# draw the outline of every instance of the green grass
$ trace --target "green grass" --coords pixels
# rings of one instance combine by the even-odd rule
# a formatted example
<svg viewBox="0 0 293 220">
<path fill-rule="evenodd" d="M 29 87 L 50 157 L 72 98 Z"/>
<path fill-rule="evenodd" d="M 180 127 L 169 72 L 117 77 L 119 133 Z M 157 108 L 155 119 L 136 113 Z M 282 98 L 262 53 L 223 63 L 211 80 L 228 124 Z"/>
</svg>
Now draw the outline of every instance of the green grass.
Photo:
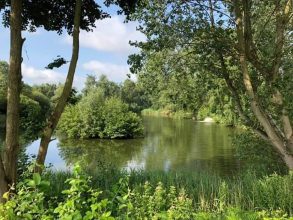
<svg viewBox="0 0 293 220">
<path fill-rule="evenodd" d="M 253 174 L 246 174 L 240 177 L 236 177 L 233 179 L 226 179 L 217 175 L 201 173 L 171 173 L 157 172 L 135 171 L 128 173 L 112 168 L 105 171 L 101 170 L 94 174 L 92 181 L 92 187 L 101 189 L 106 197 L 110 194 L 115 184 L 122 178 L 129 174 L 129 185 L 130 189 L 141 189 L 145 182 L 149 182 L 154 188 L 160 181 L 166 189 L 173 185 L 178 191 L 184 188 L 189 198 L 192 199 L 194 207 L 198 212 L 217 213 L 233 207 L 246 212 L 255 212 L 264 211 L 268 213 L 277 211 L 292 216 L 293 212 L 293 174 L 281 176 L 276 174 L 269 176 L 260 178 Z M 57 197 L 61 195 L 61 191 L 65 188 L 64 182 L 71 174 L 67 172 L 48 172 L 45 177 L 51 181 L 51 189 L 48 195 L 50 197 L 56 196 Z"/>
<path fill-rule="evenodd" d="M 282 176 L 275 174 L 267 177 L 259 178 L 251 174 L 232 179 L 225 179 L 216 175 L 195 173 L 173 173 L 134 171 L 128 173 L 112 168 L 99 170 L 92 179 L 82 170 L 80 166 L 76 166 L 73 173 L 67 172 L 55 172 L 49 171 L 44 174 L 43 178 L 37 174 L 26 173 L 26 180 L 17 185 L 17 194 L 12 196 L 5 204 L 0 204 L 0 219 L 53 219 L 124 219 L 203 219 L 235 220 L 258 219 L 292 219 L 292 193 L 293 173 Z M 47 180 L 52 183 L 49 187 Z"/>
</svg>

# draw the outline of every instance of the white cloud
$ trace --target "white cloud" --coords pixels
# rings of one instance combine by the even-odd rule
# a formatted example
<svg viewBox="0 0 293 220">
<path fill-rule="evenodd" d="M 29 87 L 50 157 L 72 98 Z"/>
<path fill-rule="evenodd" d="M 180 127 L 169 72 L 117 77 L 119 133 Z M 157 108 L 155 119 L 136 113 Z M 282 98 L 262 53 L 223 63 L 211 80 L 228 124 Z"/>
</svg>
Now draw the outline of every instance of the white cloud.
<svg viewBox="0 0 293 220">
<path fill-rule="evenodd" d="M 113 16 L 113 17 L 100 20 L 96 22 L 96 28 L 91 32 L 81 31 L 80 36 L 80 42 L 81 46 L 94 49 L 100 51 L 117 53 L 124 54 L 129 54 L 137 51 L 136 48 L 129 45 L 129 41 L 136 41 L 134 40 L 142 41 L 145 39 L 144 35 L 137 31 L 136 30 L 136 23 L 134 22 L 123 23 L 122 16 Z M 71 36 L 66 36 L 66 42 L 72 44 Z"/>
<path fill-rule="evenodd" d="M 83 64 L 83 68 L 86 70 L 91 72 L 99 76 L 103 74 L 107 76 L 109 80 L 111 80 L 115 82 L 121 82 L 128 78 L 126 74 L 130 74 L 129 67 L 126 65 L 120 65 L 109 63 L 102 62 L 95 60 L 94 60 Z M 134 81 L 135 80 L 135 76 L 133 75 L 131 75 L 131 77 Z"/>
<path fill-rule="evenodd" d="M 64 82 L 65 78 L 65 75 L 61 73 L 51 70 L 46 69 L 42 70 L 37 69 L 31 66 L 25 65 L 27 64 L 22 64 L 22 73 L 25 81 L 30 84 L 52 83 L 55 83 Z"/>
<path fill-rule="evenodd" d="M 29 84 L 32 85 L 46 83 L 63 83 L 65 82 L 66 74 L 46 69 L 37 69 L 31 66 L 25 65 L 27 64 L 22 64 L 22 73 L 24 82 Z M 75 76 L 73 86 L 77 87 L 78 89 L 82 88 L 84 82 L 84 78 L 79 76 Z"/>
</svg>

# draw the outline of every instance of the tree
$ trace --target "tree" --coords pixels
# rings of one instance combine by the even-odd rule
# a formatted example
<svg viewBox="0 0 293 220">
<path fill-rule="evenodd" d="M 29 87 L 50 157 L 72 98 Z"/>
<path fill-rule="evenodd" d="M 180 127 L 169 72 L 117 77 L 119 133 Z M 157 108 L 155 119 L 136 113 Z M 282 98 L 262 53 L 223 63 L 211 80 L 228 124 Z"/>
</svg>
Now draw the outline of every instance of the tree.
<svg viewBox="0 0 293 220">
<path fill-rule="evenodd" d="M 41 166 L 44 165 L 45 160 L 47 153 L 48 147 L 52 136 L 55 130 L 62 113 L 64 110 L 66 103 L 71 91 L 74 75 L 78 57 L 79 45 L 79 27 L 81 23 L 81 14 L 82 10 L 76 6 L 75 11 L 74 21 L 73 38 L 73 50 L 69 68 L 65 84 L 64 83 L 64 88 L 57 104 L 53 112 L 49 118 L 46 127 L 44 128 L 38 153 L 36 163 L 37 161 L 36 172 L 41 172 Z M 105 1 L 106 5 L 112 3 L 119 5 L 123 10 L 120 12 L 124 11 L 127 14 L 131 12 L 137 1 L 130 0 L 132 1 L 110 1 Z M 86 17 L 85 18 L 90 20 L 92 22 L 87 25 L 94 24 L 95 19 L 91 16 L 82 15 Z M 110 92 L 114 92 L 112 85 L 108 88 Z M 80 0 L 77 0 L 76 5 L 79 3 L 81 4 Z M 91 2 L 94 6 L 98 5 L 92 1 Z M 107 92 L 106 88 L 104 91 Z M 97 86 L 99 86 L 98 81 Z M 86 2 L 83 3 L 86 4 Z M 100 17 L 103 18 L 103 16 Z"/>
<path fill-rule="evenodd" d="M 171 52 L 165 60 L 166 66 L 182 67 L 182 73 L 188 74 L 197 71 L 199 76 L 208 72 L 215 78 L 223 79 L 232 98 L 234 107 L 243 124 L 250 128 L 256 133 L 271 144 L 285 162 L 289 169 L 293 169 L 292 118 L 292 99 L 289 98 L 292 73 L 287 64 L 292 62 L 292 48 L 290 43 L 292 40 L 292 1 L 254 1 L 248 0 L 226 1 L 201 0 L 181 1 L 170 1 L 166 0 L 160 1 L 144 1 L 137 12 L 132 18 L 140 21 L 139 30 L 147 36 L 147 42 L 135 42 L 134 44 L 142 48 L 142 53 L 138 55 L 133 55 L 129 61 L 132 65 L 132 70 L 139 69 L 151 56 L 166 49 Z"/>
<path fill-rule="evenodd" d="M 51 138 L 60 118 L 62 113 L 64 110 L 67 100 L 69 97 L 72 89 L 72 85 L 73 81 L 79 53 L 79 35 L 81 15 L 82 0 L 76 0 L 75 11 L 74 21 L 73 38 L 73 48 L 72 55 L 65 84 L 63 88 L 62 93 L 53 111 L 48 120 L 46 127 L 44 128 L 37 157 L 36 161 L 37 165 L 36 168 L 36 172 L 41 172 L 42 168 L 38 165 L 43 165 L 47 154 L 47 151 Z"/>
<path fill-rule="evenodd" d="M 170 111 L 184 111 L 193 112 L 194 116 L 205 100 L 208 100 L 209 96 L 206 95 L 206 83 L 205 82 L 208 77 L 207 73 L 201 77 L 199 77 L 198 71 L 192 72 L 181 66 L 178 68 L 172 64 L 167 55 L 173 52 L 166 50 L 155 53 L 148 57 L 142 69 L 138 74 L 138 83 L 148 95 L 153 109 L 164 109 Z M 208 80 L 210 84 L 216 84 L 212 80 Z"/>
<path fill-rule="evenodd" d="M 88 31 L 95 26 L 95 20 L 109 16 L 100 10 L 100 6 L 93 0 L 84 0 L 80 10 L 82 15 L 78 21 L 73 22 L 76 11 L 73 9 L 75 5 L 73 0 L 66 0 L 50 1 L 46 0 L 28 1 L 29 0 L 20 1 L 0 0 L 0 11 L 4 10 L 3 15 L 3 22 L 6 27 L 10 26 L 11 30 L 11 59 L 8 81 L 8 94 L 7 105 L 8 113 L 6 130 L 6 143 L 4 151 L 4 156 L 0 161 L 0 197 L 9 185 L 15 184 L 16 180 L 16 170 L 19 142 L 18 144 L 19 135 L 19 106 L 21 82 L 21 56 L 23 40 L 21 37 L 21 31 L 24 30 L 34 31 L 38 28 L 43 26 L 45 30 L 57 31 L 60 35 L 65 30 L 70 34 L 75 33 L 74 24 L 78 23 L 81 29 Z M 73 57 L 68 73 L 69 72 L 62 94 L 56 107 L 49 119 L 47 125 L 44 130 L 42 138 L 42 145 L 39 151 L 38 161 L 42 163 L 44 162 L 49 142 L 62 112 L 67 99 L 71 90 L 72 81 L 76 64 L 78 48 L 74 46 Z M 116 4 L 121 6 L 124 12 L 129 13 L 137 1 L 121 1 L 111 0 L 104 3 L 107 5 L 112 4 Z M 75 37 L 75 44 L 79 44 Z"/>
<path fill-rule="evenodd" d="M 20 132 L 22 136 L 26 139 L 31 140 L 31 141 L 37 139 L 39 133 L 42 128 L 46 118 L 51 108 L 51 104 L 49 98 L 42 93 L 34 89 L 30 86 L 22 82 L 22 89 L 20 97 Z M 0 86 L 0 109 L 1 119 L 6 118 L 7 98 L 7 86 L 8 78 L 7 80 L 9 66 L 7 62 L 3 61 L 1 62 L 0 79 L 1 79 Z M 5 127 L 5 123 L 0 122 L 2 123 L 1 129 Z"/>
<path fill-rule="evenodd" d="M 56 84 L 52 84 L 47 83 L 39 85 L 35 85 L 34 84 L 33 89 L 40 92 L 46 96 L 50 99 L 55 95 L 55 92 L 57 88 L 57 85 Z"/>
<path fill-rule="evenodd" d="M 54 94 L 51 98 L 51 103 L 52 101 L 53 106 L 57 106 L 56 105 L 58 102 L 61 96 L 64 89 L 64 85 L 63 84 L 59 84 L 54 92 Z M 75 104 L 79 101 L 80 97 L 80 96 L 75 88 L 72 88 L 66 102 L 69 104 Z"/>
<path fill-rule="evenodd" d="M 129 109 L 134 112 L 139 113 L 144 109 L 150 107 L 150 102 L 145 90 L 146 88 L 143 87 L 143 86 L 139 81 L 135 82 L 129 79 L 126 79 L 121 86 L 121 98 L 123 101 L 129 105 Z"/>
<path fill-rule="evenodd" d="M 99 78 L 97 82 L 96 83 L 96 87 L 101 89 L 104 93 L 104 96 L 107 97 L 119 96 L 120 94 L 120 90 L 119 86 L 115 83 L 111 81 L 107 78 L 107 76 L 102 74 Z"/>
<path fill-rule="evenodd" d="M 281 75 L 280 68 L 282 68 L 282 60 L 284 56 L 284 49 L 286 38 L 286 31 L 289 31 L 289 23 L 292 13 L 292 1 L 276 2 L 274 6 L 276 10 L 275 17 L 276 18 L 275 25 L 273 52 L 272 50 L 273 56 L 268 58 L 273 62 L 268 67 L 259 56 L 255 50 L 256 48 L 253 38 L 252 25 L 251 20 L 252 6 L 252 2 L 248 0 L 242 2 L 238 1 L 235 1 L 234 8 L 235 12 L 239 59 L 242 73 L 243 81 L 247 94 L 250 100 L 251 108 L 255 116 L 263 128 L 267 136 L 267 138 L 280 154 L 289 169 L 293 170 L 293 137 L 291 121 L 284 103 L 284 94 L 282 94 L 277 86 L 273 85 L 274 83 L 278 84 L 282 80 Z M 272 100 L 270 102 L 274 107 L 279 108 L 279 114 L 276 118 L 279 123 L 277 125 L 272 117 L 272 113 L 267 111 L 266 107 L 262 105 L 257 89 L 255 86 L 255 81 L 251 76 L 250 66 L 256 69 L 261 76 L 265 77 L 264 83 L 272 90 L 268 92 Z"/>
<path fill-rule="evenodd" d="M 22 8 L 22 0 L 12 0 L 11 3 L 10 30 L 10 37 L 11 41 L 10 50 L 10 62 L 8 78 L 7 104 L 6 129 L 6 133 L 4 154 L 3 161 L 1 156 L 0 159 L 0 202 L 4 201 L 3 200 L 2 195 L 8 190 L 8 186 L 16 183 L 17 167 L 17 157 L 19 145 L 18 141 L 19 127 L 19 107 L 20 101 L 21 79 L 21 64 L 22 60 L 21 57 L 22 47 L 24 40 L 21 35 L 22 20 L 21 16 Z"/>
<path fill-rule="evenodd" d="M 84 90 L 83 88 L 82 92 L 85 96 L 86 95 L 87 95 L 90 90 L 95 87 L 97 82 L 96 81 L 96 76 L 92 75 L 87 75 L 86 81 L 84 86 Z"/>
<path fill-rule="evenodd" d="M 11 186 L 16 183 L 16 174 L 17 160 L 19 145 L 18 141 L 19 137 L 19 108 L 21 84 L 21 63 L 22 59 L 21 55 L 22 49 L 22 45 L 24 41 L 21 36 L 21 31 L 27 29 L 31 31 L 35 31 L 37 27 L 43 26 L 46 30 L 54 30 L 61 34 L 64 29 L 66 29 L 68 33 L 72 33 L 73 25 L 73 19 L 74 10 L 70 10 L 73 4 L 72 0 L 64 1 L 48 1 L 44 0 L 34 1 L 6 1 L 2 0 L 0 3 L 0 10 L 4 9 L 3 22 L 5 26 L 10 26 L 11 32 L 10 69 L 9 67 L 8 84 L 7 111 L 6 138 L 3 156 L 0 161 L 0 170 L 1 174 L 0 181 L 0 196 L 2 202 L 2 195 L 7 189 L 9 184 Z M 90 30 L 97 18 L 105 17 L 107 14 L 102 13 L 98 5 L 92 0 L 85 0 L 85 4 L 83 4 L 83 16 L 80 22 L 81 29 Z"/>
</svg>

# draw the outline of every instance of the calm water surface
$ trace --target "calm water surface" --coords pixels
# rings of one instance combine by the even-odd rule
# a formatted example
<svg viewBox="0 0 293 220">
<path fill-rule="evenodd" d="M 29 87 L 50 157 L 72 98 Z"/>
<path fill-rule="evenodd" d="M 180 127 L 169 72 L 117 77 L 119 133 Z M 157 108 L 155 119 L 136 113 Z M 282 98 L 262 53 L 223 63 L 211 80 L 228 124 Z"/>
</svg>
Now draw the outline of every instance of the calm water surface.
<svg viewBox="0 0 293 220">
<path fill-rule="evenodd" d="M 211 171 L 219 173 L 221 175 L 231 175 L 239 171 L 239 162 L 234 156 L 234 152 L 231 143 L 231 139 L 236 133 L 234 129 L 229 128 L 213 123 L 206 123 L 189 120 L 176 120 L 167 118 L 151 117 L 144 117 L 145 137 L 140 139 L 120 140 L 64 140 L 61 138 L 50 143 L 46 162 L 52 164 L 55 169 L 65 169 L 69 168 L 75 163 L 80 161 L 91 169 L 95 169 L 101 161 L 106 161 L 121 168 L 132 169 L 156 170 L 171 171 Z M 36 154 L 38 147 L 39 141 L 35 141 L 27 148 L 27 152 L 31 154 Z"/>
</svg>

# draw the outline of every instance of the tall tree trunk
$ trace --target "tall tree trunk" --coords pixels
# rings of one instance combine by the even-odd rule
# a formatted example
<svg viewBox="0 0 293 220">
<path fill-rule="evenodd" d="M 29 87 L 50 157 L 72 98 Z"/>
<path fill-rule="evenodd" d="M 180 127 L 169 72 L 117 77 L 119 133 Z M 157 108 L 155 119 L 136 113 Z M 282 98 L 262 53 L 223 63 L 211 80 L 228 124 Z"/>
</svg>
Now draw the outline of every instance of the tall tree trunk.
<svg viewBox="0 0 293 220">
<path fill-rule="evenodd" d="M 5 147 L 3 150 L 3 158 L 0 162 L 1 162 L 0 167 L 1 178 L 0 183 L 0 196 L 2 197 L 3 193 L 11 186 L 16 183 L 17 171 L 17 162 L 19 146 L 19 105 L 20 101 L 21 81 L 21 76 L 22 48 L 23 40 L 21 35 L 22 25 L 21 13 L 22 11 L 22 0 L 11 0 L 10 27 L 10 62 L 8 78 L 7 108 L 6 125 L 6 132 Z"/>
<path fill-rule="evenodd" d="M 73 47 L 72 56 L 65 84 L 62 93 L 54 110 L 50 117 L 46 126 L 43 131 L 37 157 L 37 165 L 35 171 L 40 173 L 44 164 L 47 153 L 48 148 L 51 138 L 60 118 L 62 113 L 64 110 L 66 103 L 71 91 L 75 72 L 78 59 L 79 49 L 79 32 L 80 26 L 81 10 L 82 0 L 76 0 L 75 13 L 74 19 L 73 42 Z"/>
</svg>

